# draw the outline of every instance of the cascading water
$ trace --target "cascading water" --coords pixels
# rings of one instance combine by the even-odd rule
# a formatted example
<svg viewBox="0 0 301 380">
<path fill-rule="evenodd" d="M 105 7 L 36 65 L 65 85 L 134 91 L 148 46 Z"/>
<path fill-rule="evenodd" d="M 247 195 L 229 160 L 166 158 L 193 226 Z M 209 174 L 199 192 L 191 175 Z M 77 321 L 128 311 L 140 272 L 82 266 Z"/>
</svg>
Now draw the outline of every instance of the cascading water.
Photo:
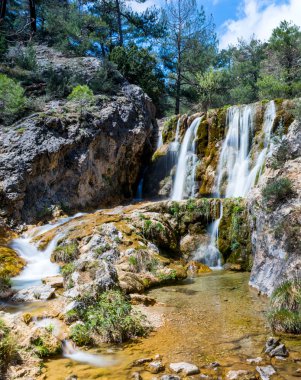
<svg viewBox="0 0 301 380">
<path fill-rule="evenodd" d="M 88 364 L 92 366 L 99 367 L 107 367 L 112 365 L 116 362 L 113 358 L 109 356 L 91 353 L 80 350 L 70 341 L 66 339 L 63 339 L 64 334 L 62 330 L 61 322 L 57 319 L 51 318 L 45 318 L 41 319 L 36 319 L 34 322 L 37 327 L 48 328 L 54 336 L 58 339 L 62 341 L 62 346 L 63 356 L 72 360 L 79 362 Z"/>
<path fill-rule="evenodd" d="M 264 137 L 264 149 L 260 152 L 253 168 L 250 170 L 250 152 L 254 130 L 253 125 L 254 125 L 255 109 L 253 105 L 243 106 L 234 106 L 229 108 L 227 116 L 227 133 L 226 138 L 223 144 L 218 166 L 217 171 L 217 177 L 215 188 L 215 192 L 219 197 L 222 193 L 227 197 L 245 197 L 254 185 L 257 175 L 261 168 L 264 162 L 270 140 L 272 128 L 276 115 L 276 109 L 274 101 L 268 103 L 264 116 L 264 123 L 263 127 Z"/>
<path fill-rule="evenodd" d="M 264 149 L 260 152 L 253 168 L 250 171 L 250 152 L 252 144 L 252 139 L 254 131 L 253 124 L 254 126 L 255 111 L 254 106 L 250 105 L 244 106 L 234 106 L 229 108 L 227 116 L 227 134 L 223 145 L 218 165 L 215 189 L 215 196 L 220 197 L 223 192 L 221 188 L 225 187 L 224 181 L 227 181 L 224 193 L 225 197 L 243 197 L 247 195 L 250 190 L 255 184 L 256 179 L 264 163 L 271 137 L 271 133 L 276 114 L 276 109 L 274 101 L 268 103 L 265 111 L 263 128 L 264 136 Z M 218 261 L 219 250 L 216 244 L 218 236 L 219 226 L 223 213 L 223 206 L 221 201 L 220 206 L 220 218 L 213 222 L 209 228 L 210 236 L 210 244 L 205 247 L 200 247 L 195 256 L 200 259 L 206 264 L 214 267 Z"/>
<path fill-rule="evenodd" d="M 192 122 L 190 126 L 187 130 L 180 148 L 180 152 L 176 169 L 175 179 L 172 192 L 171 199 L 177 201 L 181 200 L 185 197 L 190 197 L 195 195 L 195 173 L 197 161 L 197 156 L 195 152 L 195 141 L 197 130 L 201 120 L 201 117 L 198 117 Z"/>
<path fill-rule="evenodd" d="M 31 286 L 40 284 L 42 279 L 48 276 L 53 276 L 58 274 L 60 269 L 58 265 L 50 261 L 51 255 L 56 246 L 58 241 L 64 234 L 59 234 L 54 237 L 45 250 L 40 250 L 31 242 L 33 238 L 38 236 L 75 218 L 77 218 L 83 215 L 81 212 L 71 217 L 61 219 L 53 224 L 47 224 L 43 226 L 35 228 L 28 233 L 19 238 L 12 240 L 9 246 L 19 254 L 19 256 L 25 260 L 27 264 L 22 272 L 17 276 L 12 279 L 13 287 L 16 289 L 23 289 Z"/>
<path fill-rule="evenodd" d="M 156 149 L 159 149 L 163 144 L 163 138 L 161 130 L 159 128 L 158 132 L 158 136 L 157 145 Z"/>
</svg>

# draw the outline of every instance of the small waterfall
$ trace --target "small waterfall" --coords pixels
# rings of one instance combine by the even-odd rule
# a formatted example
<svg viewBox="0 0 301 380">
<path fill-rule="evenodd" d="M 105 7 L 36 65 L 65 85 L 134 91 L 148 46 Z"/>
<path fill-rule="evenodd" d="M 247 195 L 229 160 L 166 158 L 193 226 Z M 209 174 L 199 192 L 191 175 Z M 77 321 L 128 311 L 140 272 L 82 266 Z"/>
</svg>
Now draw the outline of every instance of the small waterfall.
<svg viewBox="0 0 301 380">
<path fill-rule="evenodd" d="M 274 120 L 276 116 L 276 109 L 274 101 L 268 103 L 264 116 L 264 123 L 263 127 L 264 137 L 264 148 L 260 153 L 253 168 L 250 171 L 250 152 L 254 130 L 253 126 L 255 117 L 254 106 L 250 105 L 244 106 L 234 106 L 229 108 L 227 116 L 227 124 L 228 128 L 226 138 L 223 144 L 218 166 L 217 171 L 217 178 L 215 191 L 218 196 L 223 192 L 226 197 L 242 197 L 246 196 L 255 183 L 256 178 L 264 162 L 270 140 Z M 226 180 L 226 188 L 224 192 L 221 190 Z"/>
<path fill-rule="evenodd" d="M 88 364 L 92 366 L 99 367 L 107 367 L 112 365 L 116 362 L 111 357 L 103 355 L 95 354 L 87 352 L 80 350 L 75 346 L 73 342 L 61 338 L 65 335 L 62 330 L 60 321 L 54 318 L 43 318 L 41 319 L 35 319 L 34 322 L 37 327 L 47 328 L 51 328 L 51 333 L 57 338 L 62 341 L 62 346 L 63 356 L 72 360 L 79 362 Z"/>
<path fill-rule="evenodd" d="M 218 219 L 211 223 L 208 229 L 208 232 L 210 236 L 209 244 L 204 244 L 199 247 L 195 253 L 194 259 L 203 263 L 208 266 L 212 269 L 222 269 L 221 255 L 217 246 L 217 242 L 219 233 L 219 225 L 223 215 L 223 206 L 221 201 L 220 204 L 220 214 Z"/>
<path fill-rule="evenodd" d="M 63 355 L 65 357 L 75 361 L 84 363 L 89 364 L 96 367 L 107 367 L 112 365 L 116 362 L 114 360 L 103 355 L 89 353 L 78 349 L 72 342 L 68 340 L 64 340 L 62 343 Z"/>
<path fill-rule="evenodd" d="M 177 123 L 175 137 L 174 141 L 170 144 L 170 151 L 173 152 L 178 152 L 180 144 L 179 141 L 179 137 L 181 121 L 181 117 L 179 117 Z"/>
<path fill-rule="evenodd" d="M 50 241 L 45 250 L 40 250 L 32 243 L 32 239 L 40 235 L 73 219 L 85 215 L 82 213 L 78 213 L 71 217 L 62 218 L 53 224 L 47 224 L 43 226 L 35 228 L 28 233 L 19 238 L 11 240 L 10 247 L 16 251 L 20 257 L 26 261 L 26 265 L 20 274 L 12 279 L 14 289 L 21 289 L 40 284 L 42 279 L 48 276 L 54 276 L 58 274 L 61 268 L 57 264 L 50 261 L 51 255 L 55 248 L 60 238 L 62 238 L 64 234 L 58 234 Z"/>
<path fill-rule="evenodd" d="M 185 197 L 195 196 L 195 172 L 196 168 L 197 158 L 195 151 L 195 140 L 198 127 L 202 117 L 198 117 L 192 122 L 190 126 L 187 130 L 184 137 L 183 141 L 181 145 L 180 152 L 177 165 L 174 185 L 173 187 L 171 199 L 174 200 L 181 200 Z"/>
<path fill-rule="evenodd" d="M 162 132 L 159 128 L 158 132 L 158 136 L 157 145 L 156 149 L 159 149 L 163 144 L 163 137 Z"/>
</svg>

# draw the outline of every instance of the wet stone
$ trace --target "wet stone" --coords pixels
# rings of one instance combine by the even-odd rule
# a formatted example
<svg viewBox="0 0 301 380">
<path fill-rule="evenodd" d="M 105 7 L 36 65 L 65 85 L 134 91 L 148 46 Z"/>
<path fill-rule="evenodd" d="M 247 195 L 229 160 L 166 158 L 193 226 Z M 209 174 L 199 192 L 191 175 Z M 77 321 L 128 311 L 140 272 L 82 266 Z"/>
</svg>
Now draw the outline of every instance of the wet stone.
<svg viewBox="0 0 301 380">
<path fill-rule="evenodd" d="M 259 373 L 261 380 L 269 380 L 271 376 L 275 374 L 276 372 L 274 368 L 270 365 L 266 366 L 256 367 L 256 371 Z"/>
<path fill-rule="evenodd" d="M 154 362 L 150 362 L 147 366 L 147 370 L 152 373 L 155 374 L 156 374 L 165 370 L 165 366 L 163 365 L 161 361 L 152 361 Z"/>
<path fill-rule="evenodd" d="M 171 363 L 170 365 L 170 369 L 175 372 L 178 373 L 183 373 L 183 374 L 188 376 L 191 375 L 199 374 L 200 372 L 199 368 L 195 365 L 190 363 L 184 362 L 181 362 L 177 363 Z"/>
<path fill-rule="evenodd" d="M 133 362 L 133 366 L 140 366 L 146 363 L 148 363 L 152 361 L 154 359 L 150 358 L 143 358 L 139 359 Z"/>
</svg>

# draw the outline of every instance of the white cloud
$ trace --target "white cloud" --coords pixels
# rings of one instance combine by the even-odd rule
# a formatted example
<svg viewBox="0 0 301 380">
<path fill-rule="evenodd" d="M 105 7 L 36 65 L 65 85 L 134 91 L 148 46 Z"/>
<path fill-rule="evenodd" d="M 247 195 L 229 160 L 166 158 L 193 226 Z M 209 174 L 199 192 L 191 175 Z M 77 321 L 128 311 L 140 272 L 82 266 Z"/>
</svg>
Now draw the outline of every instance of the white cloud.
<svg viewBox="0 0 301 380">
<path fill-rule="evenodd" d="M 260 40 L 267 40 L 270 36 L 273 29 L 278 26 L 282 20 L 292 21 L 301 27 L 301 0 L 294 0 L 282 1 L 282 4 L 277 4 L 276 0 L 245 0 L 240 4 L 239 11 L 239 15 L 237 20 L 230 19 L 225 22 L 222 27 L 222 31 L 220 39 L 220 47 L 225 48 L 230 44 L 235 44 L 239 38 L 249 39 L 254 33 Z"/>
<path fill-rule="evenodd" d="M 154 6 L 159 6 L 161 5 L 161 1 L 159 0 L 147 0 L 143 3 L 139 3 L 133 0 L 128 2 L 130 3 L 129 4 L 134 11 L 141 12 L 145 11 L 148 8 Z"/>
</svg>

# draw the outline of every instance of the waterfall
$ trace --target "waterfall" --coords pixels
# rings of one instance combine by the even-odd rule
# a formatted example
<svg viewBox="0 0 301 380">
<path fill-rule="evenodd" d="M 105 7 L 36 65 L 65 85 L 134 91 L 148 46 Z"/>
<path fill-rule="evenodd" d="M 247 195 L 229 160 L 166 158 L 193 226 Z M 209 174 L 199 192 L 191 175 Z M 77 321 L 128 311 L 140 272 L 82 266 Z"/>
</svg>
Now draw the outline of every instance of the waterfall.
<svg viewBox="0 0 301 380">
<path fill-rule="evenodd" d="M 212 269 L 222 269 L 221 256 L 218 248 L 216 243 L 217 243 L 219 231 L 219 225 L 223 215 L 223 206 L 221 201 L 220 203 L 220 211 L 219 218 L 212 222 L 208 228 L 208 232 L 210 236 L 209 242 L 207 244 L 203 244 L 199 246 L 194 255 L 194 259 L 203 263 L 208 266 Z"/>
<path fill-rule="evenodd" d="M 55 248 L 60 238 L 62 238 L 64 234 L 58 234 L 50 241 L 45 250 L 39 250 L 33 242 L 32 244 L 32 239 L 50 230 L 84 214 L 78 213 L 71 217 L 62 218 L 53 224 L 47 224 L 43 226 L 35 228 L 28 233 L 19 238 L 11 240 L 10 247 L 16 251 L 20 257 L 26 261 L 26 265 L 20 274 L 12 279 L 14 289 L 21 289 L 40 284 L 42 279 L 48 276 L 53 276 L 58 274 L 60 270 L 60 266 L 50 261 L 51 255 Z"/>
<path fill-rule="evenodd" d="M 156 149 L 159 149 L 163 144 L 163 138 L 161 130 L 159 128 L 158 132 L 158 136 L 157 145 Z"/>
<path fill-rule="evenodd" d="M 264 116 L 264 123 L 263 127 L 264 137 L 264 148 L 260 153 L 253 168 L 250 170 L 250 152 L 254 130 L 255 107 L 251 105 L 243 106 L 233 106 L 228 109 L 227 118 L 227 133 L 221 152 L 217 172 L 217 177 L 215 191 L 218 197 L 222 192 L 227 197 L 242 197 L 246 196 L 255 183 L 256 177 L 264 162 L 270 140 L 273 123 L 276 116 L 276 109 L 274 101 L 268 103 Z M 226 180 L 226 189 L 222 190 Z"/>
<path fill-rule="evenodd" d="M 179 136 L 181 120 L 181 117 L 179 116 L 177 123 L 175 137 L 174 141 L 170 144 L 170 151 L 174 152 L 178 152 L 180 143 L 179 142 Z"/>
<path fill-rule="evenodd" d="M 201 121 L 201 117 L 198 117 L 192 122 L 190 126 L 187 130 L 180 148 L 179 158 L 177 163 L 175 179 L 171 199 L 174 200 L 181 200 L 185 197 L 195 196 L 195 173 L 197 161 L 197 158 L 195 150 L 195 141 L 196 135 L 200 121 Z"/>
</svg>

